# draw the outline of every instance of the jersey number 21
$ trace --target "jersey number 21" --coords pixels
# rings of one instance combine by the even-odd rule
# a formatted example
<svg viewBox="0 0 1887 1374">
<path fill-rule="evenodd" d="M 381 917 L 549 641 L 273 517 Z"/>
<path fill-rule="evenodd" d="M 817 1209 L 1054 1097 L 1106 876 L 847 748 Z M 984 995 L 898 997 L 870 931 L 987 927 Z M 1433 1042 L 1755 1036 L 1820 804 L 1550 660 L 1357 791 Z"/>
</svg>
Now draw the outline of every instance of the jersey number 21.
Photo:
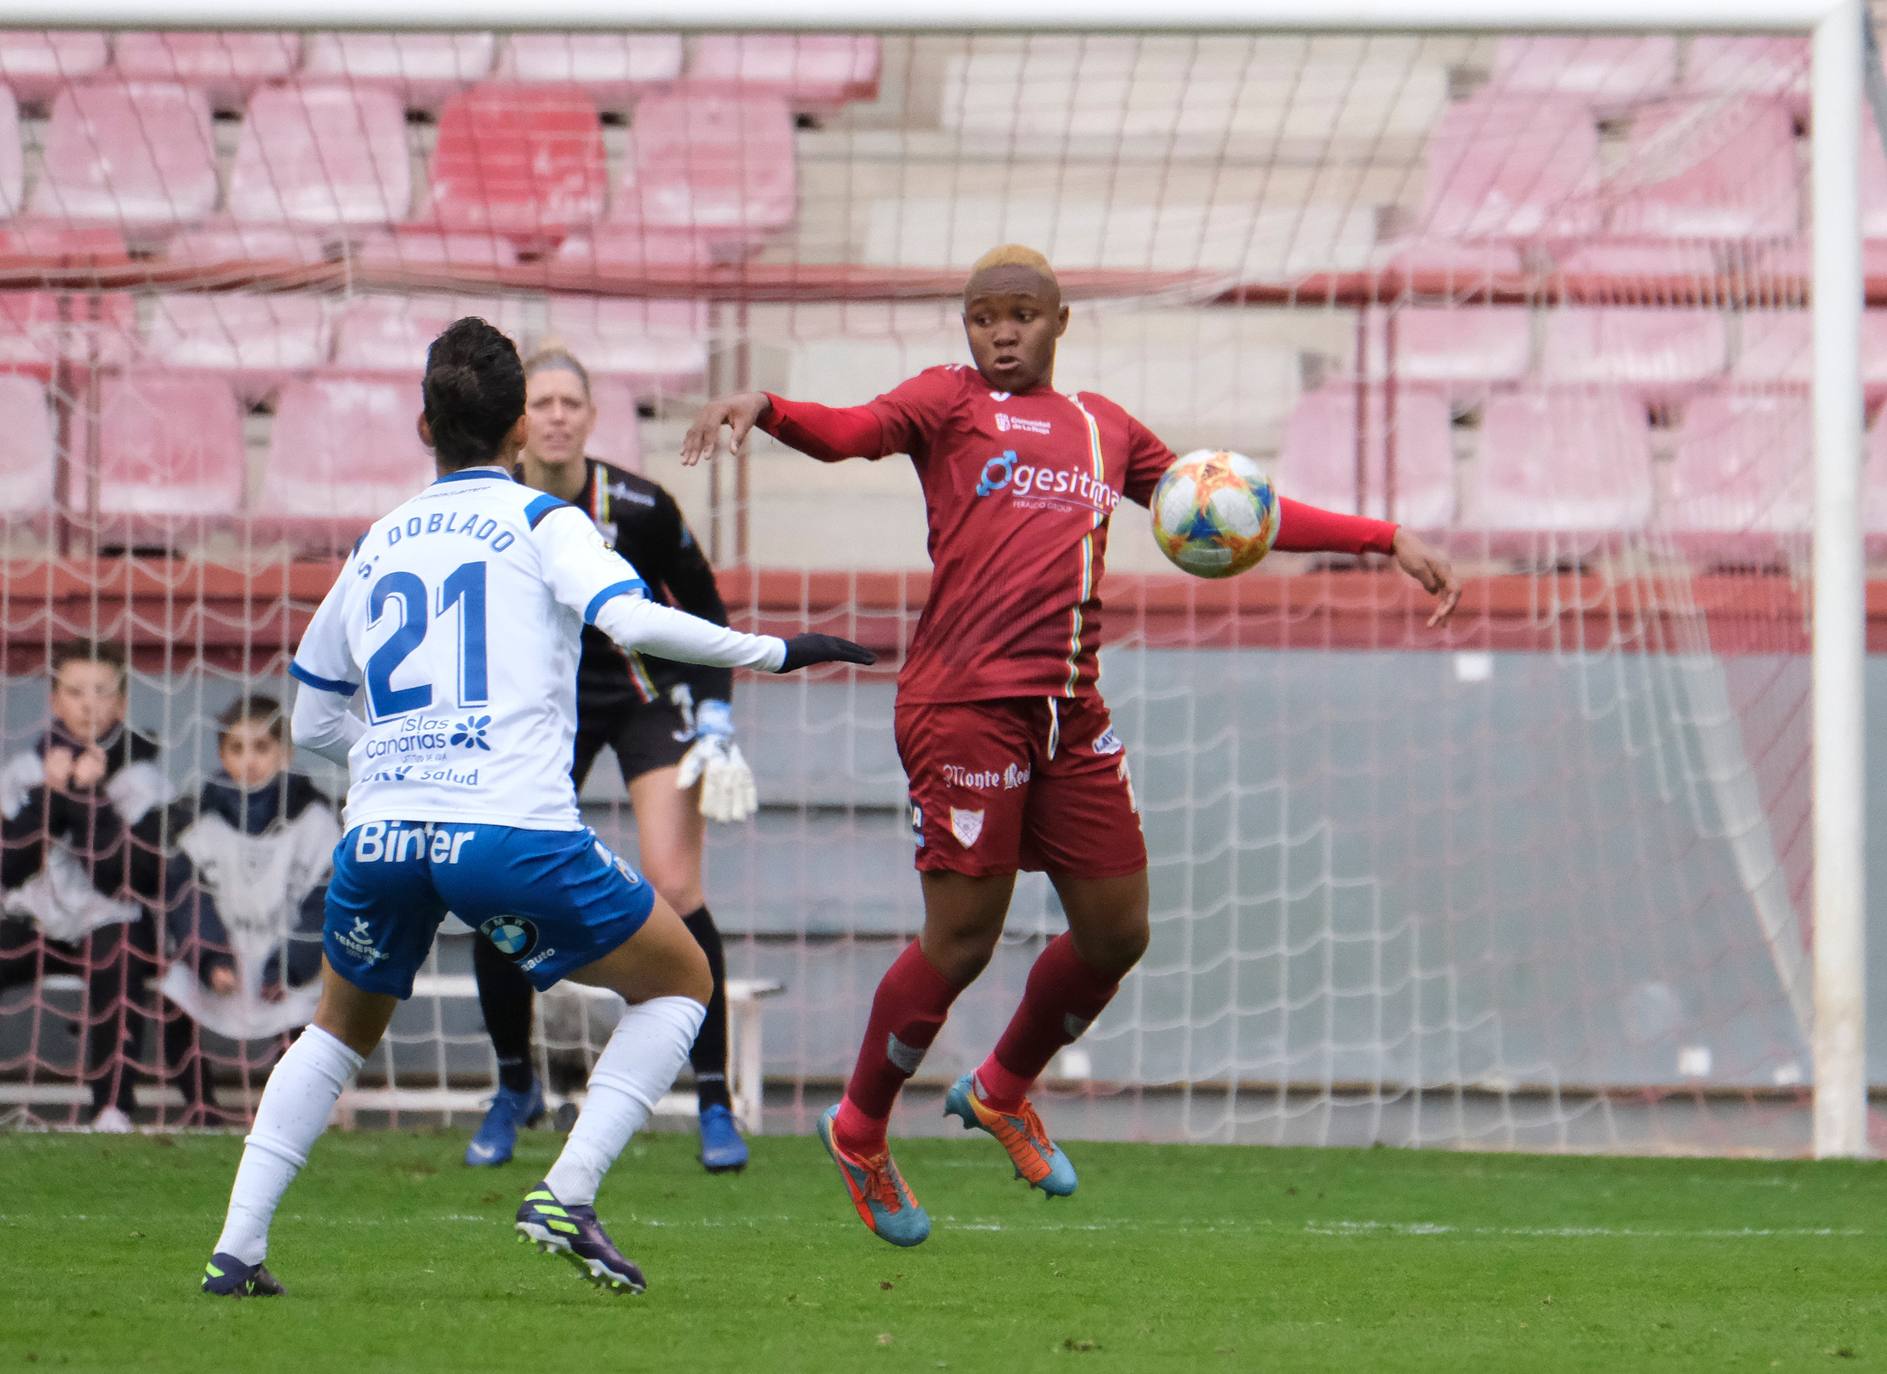
<svg viewBox="0 0 1887 1374">
<path fill-rule="evenodd" d="M 437 588 L 436 603 L 423 579 L 412 571 L 391 571 L 375 582 L 369 594 L 369 627 L 379 623 L 393 601 L 398 601 L 400 621 L 389 638 L 374 651 L 367 662 L 365 676 L 370 717 L 379 722 L 433 706 L 434 694 L 430 681 L 396 688 L 391 680 L 398 667 L 423 644 L 433 619 L 442 619 L 453 607 L 458 606 L 458 706 L 486 705 L 488 697 L 486 603 L 486 562 L 474 561 L 459 565 Z"/>
</svg>

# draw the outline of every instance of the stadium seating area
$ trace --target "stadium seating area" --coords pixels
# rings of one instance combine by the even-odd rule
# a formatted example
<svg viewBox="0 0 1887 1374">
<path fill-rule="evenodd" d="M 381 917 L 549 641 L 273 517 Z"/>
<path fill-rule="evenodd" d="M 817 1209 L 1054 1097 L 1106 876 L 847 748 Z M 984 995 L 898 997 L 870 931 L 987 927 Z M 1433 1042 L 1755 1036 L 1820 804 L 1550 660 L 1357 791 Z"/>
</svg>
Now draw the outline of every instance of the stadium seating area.
<svg viewBox="0 0 1887 1374">
<path fill-rule="evenodd" d="M 1037 242 L 1066 270 L 1146 272 L 1171 263 L 1215 279 L 1287 284 L 1347 272 L 1348 294 L 1302 288 L 1322 309 L 1172 305 L 1091 311 L 1067 340 L 1060 380 L 1111 393 L 1180 448 L 1211 441 L 1278 458 L 1289 489 L 1432 526 L 1520 536 L 1536 526 L 1678 533 L 1709 557 L 1711 535 L 1801 526 L 1805 508 L 1758 489 L 1738 454 L 1805 440 L 1786 425 L 1809 381 L 1805 315 L 1714 290 L 1757 270 L 1782 279 L 1802 271 L 1805 49 L 1771 38 L 1521 38 L 1428 43 L 1257 40 L 1220 49 L 1183 40 L 493 35 L 0 33 L 0 251 L 46 267 L 149 266 L 161 289 L 0 290 L 0 407 L 26 436 L 0 477 L 0 521 L 31 539 L 57 530 L 107 546 L 181 547 L 229 533 L 324 552 L 384 494 L 347 466 L 368 433 L 424 471 L 406 420 L 423 345 L 451 315 L 476 309 L 528 341 L 555 336 L 587 359 L 619 420 L 606 443 L 623 456 L 666 451 L 680 407 L 706 391 L 715 348 L 740 343 L 739 377 L 826 401 L 852 401 L 955 349 L 948 308 L 915 302 L 881 331 L 822 316 L 818 296 L 732 324 L 705 298 L 646 300 L 520 290 L 533 265 L 580 276 L 754 264 L 953 270 L 1000 237 Z M 340 263 L 374 286 L 277 291 L 260 271 Z M 1216 161 L 1135 176 L 1187 132 L 1217 131 Z M 1866 228 L 1887 238 L 1887 156 L 1866 139 Z M 1448 291 L 1500 279 L 1542 288 L 1529 304 L 1449 304 Z M 1868 317 L 1870 399 L 1886 394 L 1887 313 Z M 464 280 L 461 293 L 394 291 L 386 275 L 407 269 Z M 1024 98 L 1075 112 L 1052 130 L 1016 118 Z M 1399 272 L 1443 280 L 1442 299 L 1400 296 Z M 1359 149 L 1355 172 L 1312 161 L 1335 145 Z M 1002 179 L 971 175 L 992 146 L 1011 162 Z M 905 496 L 876 473 L 858 491 Z M 1567 494 L 1602 479 L 1602 500 Z"/>
</svg>

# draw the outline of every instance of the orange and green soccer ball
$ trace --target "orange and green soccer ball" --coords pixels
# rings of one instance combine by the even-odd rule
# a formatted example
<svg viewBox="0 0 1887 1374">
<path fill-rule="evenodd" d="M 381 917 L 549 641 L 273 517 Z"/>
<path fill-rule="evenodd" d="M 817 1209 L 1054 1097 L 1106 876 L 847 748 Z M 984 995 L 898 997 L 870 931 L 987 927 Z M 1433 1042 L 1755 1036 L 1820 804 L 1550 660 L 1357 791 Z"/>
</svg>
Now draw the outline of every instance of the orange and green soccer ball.
<svg viewBox="0 0 1887 1374">
<path fill-rule="evenodd" d="M 1250 457 L 1228 451 L 1196 450 L 1178 459 L 1161 477 L 1150 504 L 1155 541 L 1167 558 L 1183 571 L 1201 578 L 1224 578 L 1240 573 L 1257 564 L 1269 551 L 1278 529 L 1278 498 L 1267 476 Z"/>
</svg>

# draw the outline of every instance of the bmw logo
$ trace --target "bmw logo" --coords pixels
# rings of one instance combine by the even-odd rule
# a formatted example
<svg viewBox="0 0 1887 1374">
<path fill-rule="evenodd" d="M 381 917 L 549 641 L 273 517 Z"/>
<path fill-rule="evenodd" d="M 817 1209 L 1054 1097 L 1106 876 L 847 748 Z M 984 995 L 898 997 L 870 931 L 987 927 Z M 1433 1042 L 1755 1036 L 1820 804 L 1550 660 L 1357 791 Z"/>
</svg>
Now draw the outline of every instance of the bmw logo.
<svg viewBox="0 0 1887 1374">
<path fill-rule="evenodd" d="M 522 918 L 511 916 L 497 916 L 482 923 L 479 929 L 501 953 L 512 959 L 519 959 L 529 954 L 537 942 L 537 932 L 533 923 Z"/>
</svg>

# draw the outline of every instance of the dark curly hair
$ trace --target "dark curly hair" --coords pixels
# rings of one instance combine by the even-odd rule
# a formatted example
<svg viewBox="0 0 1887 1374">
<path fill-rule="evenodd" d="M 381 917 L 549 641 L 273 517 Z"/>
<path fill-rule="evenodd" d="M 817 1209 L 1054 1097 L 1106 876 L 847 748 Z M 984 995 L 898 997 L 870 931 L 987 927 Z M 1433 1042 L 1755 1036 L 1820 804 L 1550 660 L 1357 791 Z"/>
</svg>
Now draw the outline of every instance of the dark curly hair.
<svg viewBox="0 0 1887 1374">
<path fill-rule="evenodd" d="M 526 391 L 524 371 L 514 342 L 482 318 L 464 317 L 451 324 L 430 344 L 422 387 L 424 412 L 441 466 L 453 469 L 489 463 L 501 455 L 506 436 L 524 412 Z"/>
</svg>

